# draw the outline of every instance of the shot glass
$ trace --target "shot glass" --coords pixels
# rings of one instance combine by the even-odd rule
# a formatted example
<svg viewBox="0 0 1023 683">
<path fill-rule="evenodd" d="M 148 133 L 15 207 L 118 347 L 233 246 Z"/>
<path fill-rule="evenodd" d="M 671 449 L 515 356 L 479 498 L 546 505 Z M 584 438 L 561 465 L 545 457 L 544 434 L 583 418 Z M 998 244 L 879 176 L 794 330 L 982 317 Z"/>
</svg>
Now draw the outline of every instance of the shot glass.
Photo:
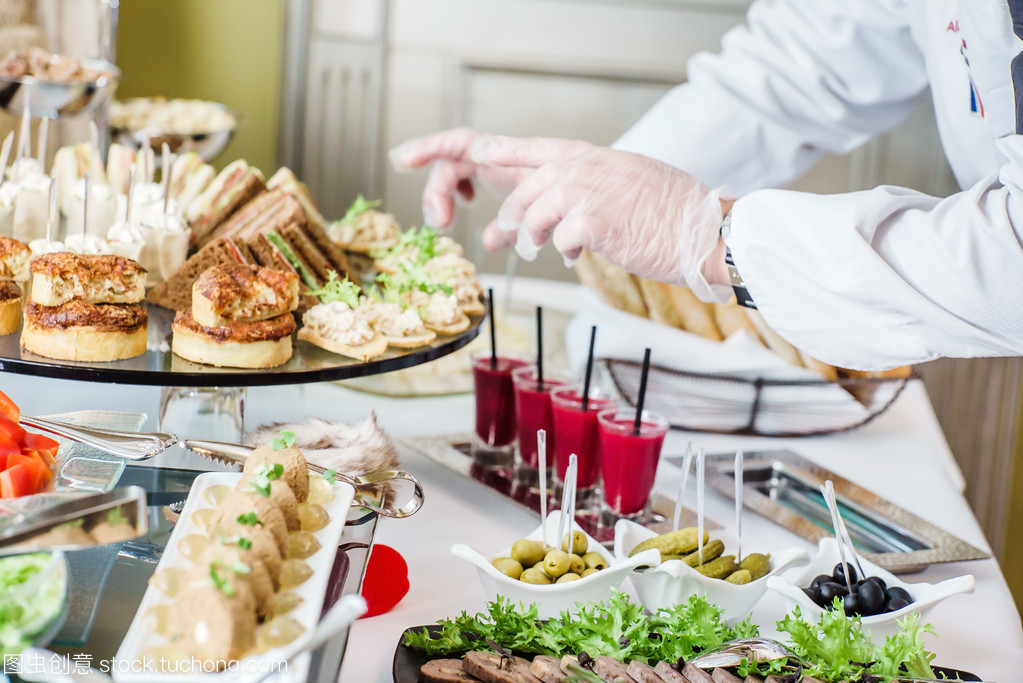
<svg viewBox="0 0 1023 683">
<path fill-rule="evenodd" d="M 577 491 L 581 494 L 588 494 L 594 491 L 599 481 L 599 446 L 597 417 L 598 413 L 616 405 L 616 400 L 596 386 L 591 386 L 585 411 L 583 407 L 582 386 L 570 385 L 554 389 L 551 394 L 554 441 L 554 463 L 559 481 L 563 482 L 571 454 L 576 454 L 578 462 L 577 481 Z"/>
<path fill-rule="evenodd" d="M 554 453 L 554 435 L 550 392 L 555 389 L 572 383 L 571 375 L 566 371 L 548 371 L 544 373 L 543 381 L 538 381 L 536 364 L 531 364 L 512 371 L 515 399 L 515 408 L 518 437 L 518 457 L 516 467 L 520 480 L 535 485 L 539 460 L 537 445 L 537 432 L 542 429 L 546 431 L 548 459 Z"/>
<path fill-rule="evenodd" d="M 489 351 L 473 355 L 473 368 L 475 403 L 476 408 L 474 456 L 482 466 L 512 466 L 514 459 L 514 447 L 516 434 L 515 401 L 512 377 L 512 370 L 529 364 L 525 359 L 505 356 L 499 356 L 494 364 Z"/>
<path fill-rule="evenodd" d="M 599 448 L 603 495 L 607 507 L 617 516 L 631 518 L 640 516 L 647 512 L 663 442 L 669 427 L 666 419 L 659 414 L 643 410 L 639 428 L 635 427 L 635 411 L 612 408 L 598 413 Z"/>
</svg>

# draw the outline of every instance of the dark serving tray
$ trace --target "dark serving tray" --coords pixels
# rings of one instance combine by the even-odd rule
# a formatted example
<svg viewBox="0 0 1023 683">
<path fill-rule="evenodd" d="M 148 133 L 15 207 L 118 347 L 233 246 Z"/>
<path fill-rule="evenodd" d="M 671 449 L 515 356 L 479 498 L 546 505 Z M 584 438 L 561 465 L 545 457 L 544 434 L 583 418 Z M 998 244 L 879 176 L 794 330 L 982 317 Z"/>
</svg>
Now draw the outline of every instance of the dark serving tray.
<svg viewBox="0 0 1023 683">
<path fill-rule="evenodd" d="M 453 653 L 444 657 L 429 657 L 422 651 L 404 645 L 404 634 L 412 631 L 419 632 L 424 628 L 428 629 L 432 634 L 440 631 L 439 624 L 411 627 L 404 632 L 398 644 L 393 658 L 392 673 L 394 683 L 419 683 L 421 666 L 430 660 L 451 657 L 460 657 L 463 653 Z M 950 681 L 982 681 L 982 679 L 974 674 L 960 670 L 942 667 L 933 667 L 935 672 L 939 676 L 943 675 L 949 677 Z"/>
<path fill-rule="evenodd" d="M 159 348 L 162 342 L 170 343 L 174 311 L 146 304 L 149 315 L 148 348 L 145 354 L 134 358 L 110 362 L 79 362 L 48 359 L 22 349 L 20 343 L 20 331 L 0 337 L 0 371 L 65 379 L 138 385 L 216 387 L 264 386 L 342 380 L 389 372 L 421 364 L 449 354 L 465 346 L 479 334 L 483 316 L 470 316 L 471 327 L 460 335 L 438 337 L 432 344 L 416 349 L 391 349 L 381 356 L 366 362 L 348 359 L 320 348 L 305 341 L 294 340 L 294 354 L 286 364 L 271 369 L 243 369 L 221 368 L 191 362 Z"/>
</svg>

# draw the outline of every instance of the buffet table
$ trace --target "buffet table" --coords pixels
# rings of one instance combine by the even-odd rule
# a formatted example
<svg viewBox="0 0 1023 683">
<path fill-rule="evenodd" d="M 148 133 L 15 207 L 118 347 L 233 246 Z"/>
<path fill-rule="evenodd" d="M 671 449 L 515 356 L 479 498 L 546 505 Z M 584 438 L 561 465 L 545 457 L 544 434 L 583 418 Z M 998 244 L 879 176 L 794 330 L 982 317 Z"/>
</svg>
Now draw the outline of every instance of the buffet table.
<svg viewBox="0 0 1023 683">
<path fill-rule="evenodd" d="M 409 563 L 411 591 L 392 612 L 358 622 L 352 629 L 339 680 L 352 683 L 391 681 L 391 658 L 405 628 L 435 622 L 438 618 L 482 610 L 485 598 L 474 568 L 448 554 L 449 545 L 460 541 L 484 550 L 505 547 L 537 526 L 539 519 L 514 503 L 402 446 L 402 466 L 420 479 L 426 490 L 427 505 L 416 516 L 403 520 L 380 520 L 375 541 L 397 548 Z M 978 547 L 989 547 L 962 494 L 963 482 L 920 382 L 912 382 L 888 411 L 866 427 L 846 434 L 799 439 L 773 439 L 670 432 L 665 444 L 665 455 L 679 454 L 689 439 L 709 452 L 788 448 L 887 498 Z M 955 596 L 937 606 L 929 618 L 940 638 L 929 641 L 939 664 L 974 672 L 986 680 L 1007 683 L 1018 680 L 1023 669 L 1023 628 L 998 563 L 993 560 L 935 565 L 908 579 L 934 581 L 967 573 L 973 573 L 978 581 L 974 595 Z M 346 422 L 361 420 L 371 409 L 376 411 L 381 426 L 397 439 L 471 431 L 474 399 L 469 395 L 406 399 L 367 395 L 331 383 L 280 387 L 249 388 L 244 414 L 248 428 L 270 421 L 293 420 L 313 415 Z M 111 410 L 145 411 L 150 417 L 147 427 L 154 428 L 159 405 L 159 388 L 92 384 L 7 374 L 1 388 L 18 400 L 27 414 L 47 414 L 90 407 Z M 519 279 L 515 284 L 513 300 L 572 310 L 578 291 L 575 285 Z M 744 521 L 744 549 L 782 548 L 807 542 L 751 512 Z M 733 527 L 731 502 L 711 493 L 706 514 L 729 530 Z M 767 626 L 784 614 L 780 599 L 769 594 L 754 609 L 756 621 Z M 207 462 L 176 449 L 149 462 L 161 466 L 204 467 Z M 670 494 L 677 485 L 679 469 L 662 462 L 657 486 Z M 501 282 L 483 282 L 500 288 Z"/>
</svg>

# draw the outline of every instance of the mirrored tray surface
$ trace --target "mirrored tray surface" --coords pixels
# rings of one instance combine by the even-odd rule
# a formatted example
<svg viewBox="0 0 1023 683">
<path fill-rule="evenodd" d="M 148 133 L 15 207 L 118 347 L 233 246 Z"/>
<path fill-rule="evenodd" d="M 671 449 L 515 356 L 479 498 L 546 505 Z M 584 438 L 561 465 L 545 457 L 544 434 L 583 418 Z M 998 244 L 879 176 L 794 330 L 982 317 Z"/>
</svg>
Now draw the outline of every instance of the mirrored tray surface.
<svg viewBox="0 0 1023 683">
<path fill-rule="evenodd" d="M 49 359 L 21 349 L 19 332 L 0 337 L 0 371 L 65 379 L 140 385 L 173 386 L 259 386 L 342 380 L 389 372 L 421 364 L 446 355 L 466 345 L 478 335 L 484 317 L 472 315 L 470 328 L 459 335 L 439 336 L 429 345 L 414 349 L 390 349 L 383 355 L 366 362 L 357 361 L 329 352 L 307 342 L 293 339 L 294 351 L 292 358 L 284 365 L 267 369 L 244 369 L 222 368 L 190 362 L 173 354 L 169 349 L 174 311 L 146 304 L 149 313 L 148 348 L 145 354 L 134 358 L 111 362 L 80 362 Z"/>
</svg>

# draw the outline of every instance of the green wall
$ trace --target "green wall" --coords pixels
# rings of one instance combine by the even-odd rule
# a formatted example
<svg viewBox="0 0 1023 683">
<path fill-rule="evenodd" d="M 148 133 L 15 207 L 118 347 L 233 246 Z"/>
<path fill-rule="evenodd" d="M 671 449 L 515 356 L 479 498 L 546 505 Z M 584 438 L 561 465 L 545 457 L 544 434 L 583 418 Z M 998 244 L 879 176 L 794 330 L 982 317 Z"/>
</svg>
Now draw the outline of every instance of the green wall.
<svg viewBox="0 0 1023 683">
<path fill-rule="evenodd" d="M 156 96 L 206 99 L 222 103 L 242 113 L 242 121 L 229 147 L 213 163 L 219 168 L 238 158 L 246 159 L 269 175 L 275 170 L 281 75 L 284 0 L 121 0 L 117 58 L 123 77 L 116 94 L 118 99 L 140 96 Z"/>
</svg>

